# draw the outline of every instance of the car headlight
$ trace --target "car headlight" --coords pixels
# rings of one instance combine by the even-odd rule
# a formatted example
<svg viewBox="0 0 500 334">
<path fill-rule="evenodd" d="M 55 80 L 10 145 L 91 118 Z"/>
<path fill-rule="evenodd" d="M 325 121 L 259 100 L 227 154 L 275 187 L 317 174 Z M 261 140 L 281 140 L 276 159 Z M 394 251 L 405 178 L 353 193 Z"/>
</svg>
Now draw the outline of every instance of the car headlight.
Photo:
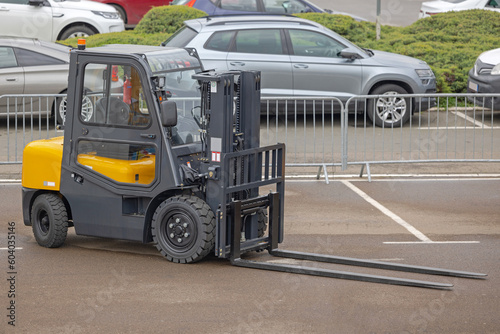
<svg viewBox="0 0 500 334">
<path fill-rule="evenodd" d="M 500 63 L 496 65 L 491 71 L 491 75 L 500 75 Z"/>
<path fill-rule="evenodd" d="M 430 69 L 415 69 L 416 72 L 419 77 L 433 77 L 434 75 L 433 71 Z"/>
<path fill-rule="evenodd" d="M 109 12 L 97 11 L 93 11 L 91 12 L 97 15 L 101 16 L 107 19 L 119 19 L 119 16 L 117 12 Z"/>
</svg>

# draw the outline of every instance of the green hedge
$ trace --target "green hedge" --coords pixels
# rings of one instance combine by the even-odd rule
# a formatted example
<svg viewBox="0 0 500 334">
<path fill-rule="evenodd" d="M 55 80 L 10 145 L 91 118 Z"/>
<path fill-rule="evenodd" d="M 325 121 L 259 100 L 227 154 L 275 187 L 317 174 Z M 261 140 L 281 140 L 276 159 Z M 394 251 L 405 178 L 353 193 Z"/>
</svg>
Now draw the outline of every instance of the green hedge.
<svg viewBox="0 0 500 334">
<path fill-rule="evenodd" d="M 139 33 L 148 34 L 157 33 L 172 34 L 182 26 L 184 21 L 191 19 L 202 17 L 208 15 L 204 12 L 187 6 L 163 6 L 154 8 L 147 13 L 139 23 L 134 30 Z"/>
<path fill-rule="evenodd" d="M 438 92 L 462 93 L 466 91 L 468 71 L 472 68 L 477 57 L 481 52 L 500 47 L 500 13 L 483 10 L 473 10 L 446 13 L 419 20 L 407 27 L 382 26 L 381 33 L 381 39 L 377 41 L 375 37 L 375 24 L 370 22 L 358 22 L 348 16 L 312 13 L 298 14 L 297 16 L 317 22 L 331 29 L 361 47 L 391 52 L 406 55 L 424 60 L 430 65 L 437 77 Z M 153 8 L 149 11 L 133 31 L 129 31 L 91 36 L 86 39 L 88 47 L 98 46 L 106 44 L 137 44 L 158 45 L 179 28 L 184 20 L 206 16 L 204 12 L 185 6 L 165 6 Z M 77 39 L 62 41 L 66 44 L 76 46 Z"/>
</svg>

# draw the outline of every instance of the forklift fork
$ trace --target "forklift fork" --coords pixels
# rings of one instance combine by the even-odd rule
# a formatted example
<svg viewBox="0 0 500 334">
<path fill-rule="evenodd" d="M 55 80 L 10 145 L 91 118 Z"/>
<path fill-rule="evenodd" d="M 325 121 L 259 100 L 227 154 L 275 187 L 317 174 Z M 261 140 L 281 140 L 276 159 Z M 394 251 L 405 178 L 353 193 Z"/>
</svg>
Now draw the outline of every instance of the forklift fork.
<svg viewBox="0 0 500 334">
<path fill-rule="evenodd" d="M 252 203 L 248 200 L 237 200 L 230 203 L 230 212 L 233 224 L 231 231 L 231 244 L 230 258 L 231 264 L 242 267 L 261 269 L 293 273 L 361 281 L 397 285 L 439 289 L 450 289 L 454 286 L 450 284 L 426 281 L 356 273 L 296 265 L 271 263 L 262 261 L 245 260 L 241 258 L 241 229 L 243 210 L 253 210 Z M 269 235 L 265 247 L 272 256 L 302 260 L 339 264 L 416 273 L 467 278 L 486 278 L 486 274 L 427 267 L 419 266 L 398 264 L 385 262 L 327 255 L 282 250 L 278 250 L 278 236 L 280 205 L 279 193 L 270 193 L 267 197 L 267 205 L 269 209 Z M 262 201 L 254 202 L 262 206 Z"/>
</svg>

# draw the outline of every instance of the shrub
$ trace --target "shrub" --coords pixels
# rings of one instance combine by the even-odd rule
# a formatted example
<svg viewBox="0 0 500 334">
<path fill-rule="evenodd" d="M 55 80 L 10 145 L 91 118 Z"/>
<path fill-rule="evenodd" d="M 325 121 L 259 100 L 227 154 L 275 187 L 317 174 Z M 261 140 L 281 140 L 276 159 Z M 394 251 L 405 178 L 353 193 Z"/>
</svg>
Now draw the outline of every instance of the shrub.
<svg viewBox="0 0 500 334">
<path fill-rule="evenodd" d="M 161 33 L 153 34 L 143 34 L 130 30 L 117 33 L 97 34 L 85 38 L 86 40 L 87 47 L 96 47 L 105 45 L 110 44 L 126 44 L 149 45 L 160 45 L 166 39 L 165 34 Z M 72 38 L 59 42 L 73 47 L 77 46 L 78 38 Z"/>
<path fill-rule="evenodd" d="M 208 15 L 204 12 L 187 6 L 181 6 L 175 5 L 173 6 L 167 6 L 155 7 L 146 14 L 139 23 L 134 30 L 139 33 L 147 33 L 145 34 L 157 33 L 172 34 L 182 26 L 184 21 Z"/>
</svg>

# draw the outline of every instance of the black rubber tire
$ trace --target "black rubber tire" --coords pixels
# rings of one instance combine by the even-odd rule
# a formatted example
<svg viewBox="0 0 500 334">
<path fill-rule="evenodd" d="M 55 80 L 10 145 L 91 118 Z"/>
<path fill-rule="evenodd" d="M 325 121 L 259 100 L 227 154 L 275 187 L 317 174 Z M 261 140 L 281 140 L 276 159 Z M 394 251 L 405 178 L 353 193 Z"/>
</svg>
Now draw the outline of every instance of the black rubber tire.
<svg viewBox="0 0 500 334">
<path fill-rule="evenodd" d="M 367 113 L 370 120 L 375 123 L 376 126 L 389 128 L 394 127 L 399 127 L 410 119 L 411 115 L 411 98 L 398 98 L 396 94 L 409 94 L 406 90 L 400 86 L 395 84 L 386 84 L 378 87 L 372 91 L 370 95 L 388 95 L 388 98 L 370 99 L 367 104 Z M 385 114 L 387 116 L 384 120 L 381 114 Z"/>
<path fill-rule="evenodd" d="M 64 111 L 64 115 L 61 114 L 61 108 L 65 109 L 66 111 L 67 105 L 67 97 L 57 97 L 54 106 L 53 114 L 56 118 L 57 124 L 62 125 L 64 124 L 65 115 Z M 65 94 L 67 93 L 66 89 L 65 91 L 61 92 L 61 94 Z"/>
<path fill-rule="evenodd" d="M 60 40 L 65 40 L 71 37 L 85 37 L 90 36 L 95 34 L 95 31 L 88 27 L 84 25 L 76 25 L 78 26 L 73 26 L 64 30 L 61 36 Z"/>
<path fill-rule="evenodd" d="M 54 194 L 43 194 L 38 196 L 33 203 L 31 211 L 31 222 L 34 235 L 39 245 L 48 248 L 56 248 L 62 246 L 66 240 L 68 227 L 68 218 L 66 208 L 61 198 Z"/>
<path fill-rule="evenodd" d="M 215 240 L 215 217 L 209 206 L 200 198 L 193 196 L 174 196 L 162 202 L 156 209 L 152 219 L 151 229 L 153 240 L 157 248 L 169 261 L 177 263 L 191 263 L 199 261 L 209 254 L 213 248 Z"/>
</svg>

